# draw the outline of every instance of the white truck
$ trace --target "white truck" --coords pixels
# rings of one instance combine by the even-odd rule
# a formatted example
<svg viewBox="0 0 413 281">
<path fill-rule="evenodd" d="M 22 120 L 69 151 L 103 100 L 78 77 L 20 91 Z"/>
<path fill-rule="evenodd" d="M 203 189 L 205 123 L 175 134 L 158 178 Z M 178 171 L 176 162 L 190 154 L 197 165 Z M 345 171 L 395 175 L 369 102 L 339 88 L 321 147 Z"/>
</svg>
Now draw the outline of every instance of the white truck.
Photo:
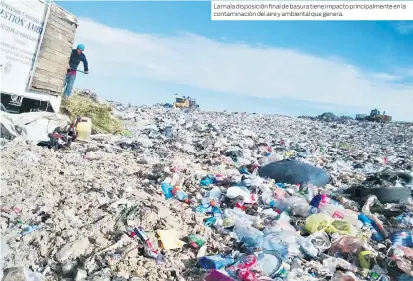
<svg viewBox="0 0 413 281">
<path fill-rule="evenodd" d="M 11 113 L 20 113 L 38 111 L 59 112 L 66 73 L 78 23 L 76 17 L 49 0 L 0 0 L 0 82 L 1 104 Z"/>
</svg>

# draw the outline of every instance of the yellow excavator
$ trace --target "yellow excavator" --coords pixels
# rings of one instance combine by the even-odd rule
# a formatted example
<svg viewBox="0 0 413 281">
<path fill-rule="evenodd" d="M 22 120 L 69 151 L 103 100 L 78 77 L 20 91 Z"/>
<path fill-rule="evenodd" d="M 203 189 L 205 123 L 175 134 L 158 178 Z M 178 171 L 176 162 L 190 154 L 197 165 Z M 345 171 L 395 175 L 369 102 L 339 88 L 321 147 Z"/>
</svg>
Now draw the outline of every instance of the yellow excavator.
<svg viewBox="0 0 413 281">
<path fill-rule="evenodd" d="M 388 123 L 392 121 L 392 116 L 388 115 L 385 114 L 385 110 L 382 114 L 379 110 L 375 109 L 372 109 L 374 110 L 371 110 L 370 115 L 362 114 L 357 114 L 356 116 L 356 120 L 365 120 L 373 122 L 386 123 Z"/>
<path fill-rule="evenodd" d="M 189 97 L 182 96 L 184 97 L 176 97 L 174 102 L 173 105 L 174 108 L 183 109 L 192 109 L 199 108 L 199 106 L 196 102 L 196 100 Z"/>
</svg>

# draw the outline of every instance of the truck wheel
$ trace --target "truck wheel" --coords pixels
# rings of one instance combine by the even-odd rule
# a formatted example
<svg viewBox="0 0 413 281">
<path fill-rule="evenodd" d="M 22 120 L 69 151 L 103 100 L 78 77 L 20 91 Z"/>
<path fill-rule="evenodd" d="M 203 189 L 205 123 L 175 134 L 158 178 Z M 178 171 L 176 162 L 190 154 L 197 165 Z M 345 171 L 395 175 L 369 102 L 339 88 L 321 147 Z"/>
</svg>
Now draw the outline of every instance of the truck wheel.
<svg viewBox="0 0 413 281">
<path fill-rule="evenodd" d="M 405 187 L 377 187 L 369 188 L 361 187 L 357 187 L 352 189 L 350 193 L 352 197 L 355 201 L 362 202 L 364 203 L 369 195 L 375 195 L 381 203 L 398 203 L 400 200 L 411 197 L 411 192 L 409 188 Z"/>
</svg>

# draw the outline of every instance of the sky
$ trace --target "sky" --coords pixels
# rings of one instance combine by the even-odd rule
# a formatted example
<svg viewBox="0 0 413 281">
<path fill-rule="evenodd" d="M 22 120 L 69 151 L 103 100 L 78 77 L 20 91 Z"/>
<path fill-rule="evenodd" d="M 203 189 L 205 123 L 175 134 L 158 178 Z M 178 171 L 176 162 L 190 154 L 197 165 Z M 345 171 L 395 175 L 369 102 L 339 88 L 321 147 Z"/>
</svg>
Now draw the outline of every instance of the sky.
<svg viewBox="0 0 413 281">
<path fill-rule="evenodd" d="M 158 2 L 140 2 L 76 1 L 58 2 L 59 5 L 78 17 L 79 21 L 75 44 L 85 43 L 90 75 L 78 75 L 75 87 L 91 89 L 106 99 L 135 104 L 173 103 L 174 93 L 194 97 L 203 109 L 279 114 L 292 116 L 305 115 L 317 115 L 327 111 L 340 115 L 353 116 L 358 113 L 368 113 L 374 108 L 384 111 L 396 120 L 413 121 L 413 21 L 211 21 L 211 2 Z"/>
</svg>

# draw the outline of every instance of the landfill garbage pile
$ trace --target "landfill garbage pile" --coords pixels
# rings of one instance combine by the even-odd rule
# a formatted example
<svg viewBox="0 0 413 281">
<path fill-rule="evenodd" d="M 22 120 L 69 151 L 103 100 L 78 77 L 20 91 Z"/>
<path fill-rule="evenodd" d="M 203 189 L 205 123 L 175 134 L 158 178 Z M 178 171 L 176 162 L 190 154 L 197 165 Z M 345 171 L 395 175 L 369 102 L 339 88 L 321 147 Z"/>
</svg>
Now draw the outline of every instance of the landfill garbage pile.
<svg viewBox="0 0 413 281">
<path fill-rule="evenodd" d="M 297 118 L 307 119 L 315 121 L 334 122 L 338 122 L 343 123 L 351 121 L 355 120 L 354 119 L 348 116 L 337 116 L 329 111 L 318 116 L 313 117 L 309 116 L 300 116 Z"/>
<path fill-rule="evenodd" d="M 3 141 L 1 157 L 1 255 L 4 280 L 177 280 L 181 281 L 254 280 L 300 281 L 332 280 L 336 281 L 387 280 L 407 281 L 413 279 L 413 201 L 411 197 L 413 164 L 412 126 L 401 124 L 354 123 L 340 124 L 277 116 L 240 113 L 195 111 L 186 113 L 161 106 L 137 107 L 112 102 L 112 113 L 123 121 L 128 135 L 98 135 L 90 143 L 74 143 L 70 148 L 52 150 L 20 138 Z M 382 195 L 393 190 L 391 198 Z M 359 190 L 377 190 L 370 194 Z"/>
</svg>

